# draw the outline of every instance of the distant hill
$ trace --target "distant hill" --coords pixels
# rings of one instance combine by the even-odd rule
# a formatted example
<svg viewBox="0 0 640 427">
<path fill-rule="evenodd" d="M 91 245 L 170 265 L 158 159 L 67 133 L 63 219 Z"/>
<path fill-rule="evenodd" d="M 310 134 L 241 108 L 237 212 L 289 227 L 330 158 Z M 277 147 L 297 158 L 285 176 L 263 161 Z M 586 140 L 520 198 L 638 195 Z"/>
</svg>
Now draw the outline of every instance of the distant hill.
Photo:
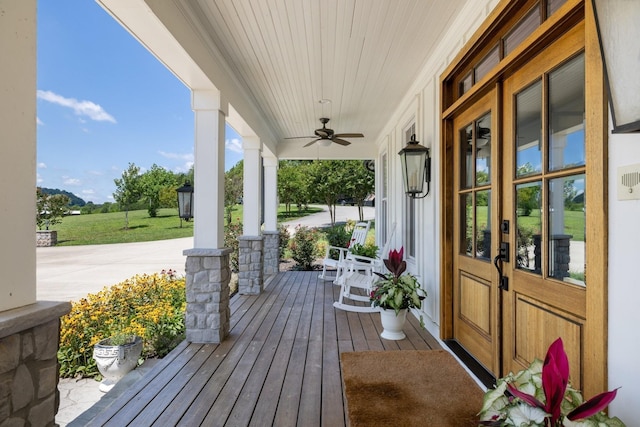
<svg viewBox="0 0 640 427">
<path fill-rule="evenodd" d="M 69 192 L 64 190 L 56 189 L 42 188 L 41 186 L 41 191 L 47 194 L 52 195 L 61 194 L 65 195 L 69 197 L 71 201 L 70 200 L 69 206 L 78 206 L 82 207 L 87 203 L 83 199 Z"/>
</svg>

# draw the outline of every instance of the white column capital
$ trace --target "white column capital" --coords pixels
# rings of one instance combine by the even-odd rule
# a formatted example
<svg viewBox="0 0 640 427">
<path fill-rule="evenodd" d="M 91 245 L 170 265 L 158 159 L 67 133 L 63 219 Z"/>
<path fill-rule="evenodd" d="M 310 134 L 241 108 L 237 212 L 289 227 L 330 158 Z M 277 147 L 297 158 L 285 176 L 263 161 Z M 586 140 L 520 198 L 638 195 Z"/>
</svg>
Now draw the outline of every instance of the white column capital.
<svg viewBox="0 0 640 427">
<path fill-rule="evenodd" d="M 228 114 L 228 102 L 219 90 L 214 89 L 202 90 L 195 89 L 191 93 L 191 106 L 193 111 L 214 110 L 218 110 L 224 113 L 226 117 Z"/>
<path fill-rule="evenodd" d="M 244 136 L 243 134 L 242 139 L 242 146 L 243 150 L 261 150 L 262 148 L 262 144 L 260 138 L 257 136 Z"/>
<path fill-rule="evenodd" d="M 274 156 L 270 155 L 263 155 L 263 164 L 265 168 L 268 167 L 273 167 L 277 168 L 279 165 L 278 159 Z"/>
</svg>

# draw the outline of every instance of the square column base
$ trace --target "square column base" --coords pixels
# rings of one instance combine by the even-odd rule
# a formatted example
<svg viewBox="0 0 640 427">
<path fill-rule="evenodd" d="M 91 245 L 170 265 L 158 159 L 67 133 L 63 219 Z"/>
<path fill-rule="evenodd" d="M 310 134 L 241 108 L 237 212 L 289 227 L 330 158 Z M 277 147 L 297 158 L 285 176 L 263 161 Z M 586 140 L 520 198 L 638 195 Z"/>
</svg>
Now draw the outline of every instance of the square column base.
<svg viewBox="0 0 640 427">
<path fill-rule="evenodd" d="M 187 256 L 186 267 L 186 299 L 187 303 L 185 323 L 187 341 L 197 343 L 221 343 L 229 333 L 230 325 L 230 310 L 229 305 L 230 291 L 229 284 L 231 277 L 231 271 L 229 263 L 229 255 L 232 249 L 224 248 L 222 249 L 196 249 L 186 250 L 182 253 Z"/>
<path fill-rule="evenodd" d="M 258 295 L 262 292 L 264 280 L 263 269 L 264 255 L 263 257 L 264 236 L 239 236 L 239 255 L 238 292 L 242 295 Z"/>
</svg>

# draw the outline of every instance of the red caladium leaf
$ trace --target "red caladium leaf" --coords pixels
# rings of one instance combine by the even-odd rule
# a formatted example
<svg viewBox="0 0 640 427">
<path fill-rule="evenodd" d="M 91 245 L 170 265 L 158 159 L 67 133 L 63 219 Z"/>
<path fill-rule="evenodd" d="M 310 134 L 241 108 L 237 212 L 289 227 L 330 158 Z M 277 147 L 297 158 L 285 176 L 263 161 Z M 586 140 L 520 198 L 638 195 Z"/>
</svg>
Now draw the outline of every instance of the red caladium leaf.
<svg viewBox="0 0 640 427">
<path fill-rule="evenodd" d="M 555 425 L 561 414 L 561 406 L 568 383 L 569 373 L 569 366 L 568 359 L 564 350 L 561 338 L 558 338 L 549 348 L 542 369 L 542 382 L 546 400 L 545 411 L 551 415 L 551 425 Z"/>
<path fill-rule="evenodd" d="M 617 393 L 617 389 L 602 393 L 585 402 L 576 408 L 567 415 L 567 418 L 572 421 L 590 417 L 605 409 L 614 399 Z"/>
</svg>

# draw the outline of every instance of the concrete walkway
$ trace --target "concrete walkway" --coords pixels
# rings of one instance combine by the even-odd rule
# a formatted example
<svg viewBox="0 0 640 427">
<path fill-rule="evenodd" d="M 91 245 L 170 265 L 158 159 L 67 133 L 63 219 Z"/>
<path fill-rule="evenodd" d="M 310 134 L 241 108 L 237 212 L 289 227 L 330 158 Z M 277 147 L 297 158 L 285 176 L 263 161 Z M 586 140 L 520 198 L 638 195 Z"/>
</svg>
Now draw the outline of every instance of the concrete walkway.
<svg viewBox="0 0 640 427">
<path fill-rule="evenodd" d="M 105 287 L 113 285 L 139 274 L 150 274 L 157 273 L 164 269 L 172 269 L 177 271 L 178 275 L 184 275 L 186 259 L 183 254 L 183 250 L 193 248 L 193 237 L 186 238 L 146 242 L 102 245 L 37 248 L 37 299 L 55 301 L 76 301 L 90 293 L 96 293 Z M 99 383 L 92 379 L 61 379 L 59 384 L 60 396 L 60 406 L 55 422 L 61 427 L 86 425 L 85 421 L 96 411 L 106 406 L 116 397 L 118 392 L 127 382 L 134 381 L 144 372 L 143 365 L 124 378 L 111 392 L 104 394 L 98 390 Z M 300 224 L 311 227 L 330 225 L 330 216 L 325 206 L 323 212 L 285 223 L 292 232 Z M 344 222 L 349 219 L 358 219 L 357 207 L 345 206 L 338 206 L 336 212 L 336 222 Z M 365 219 L 374 219 L 374 208 L 368 206 L 365 210 Z"/>
</svg>

